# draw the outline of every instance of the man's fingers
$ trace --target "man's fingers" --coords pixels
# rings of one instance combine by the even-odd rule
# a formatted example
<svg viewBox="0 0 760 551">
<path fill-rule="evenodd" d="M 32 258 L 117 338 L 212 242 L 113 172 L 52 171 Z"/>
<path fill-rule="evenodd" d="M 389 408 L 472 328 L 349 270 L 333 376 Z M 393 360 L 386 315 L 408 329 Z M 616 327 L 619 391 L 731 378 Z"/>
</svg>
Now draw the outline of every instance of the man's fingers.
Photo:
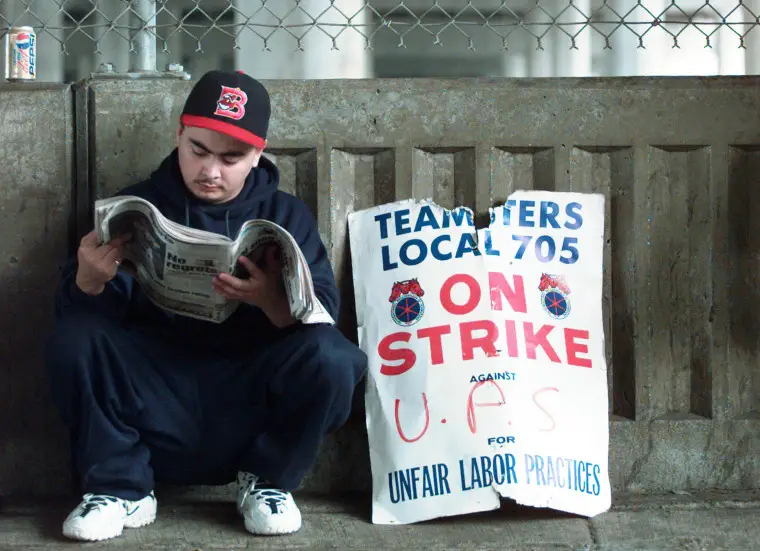
<svg viewBox="0 0 760 551">
<path fill-rule="evenodd" d="M 118 249 L 120 248 L 131 239 L 131 236 L 127 234 L 124 234 L 119 236 L 112 239 L 106 243 L 102 244 L 102 247 L 107 250 L 110 249 Z"/>
<path fill-rule="evenodd" d="M 264 277 L 264 273 L 255 263 L 245 256 L 241 256 L 238 260 L 243 266 L 251 275 L 255 279 L 260 280 Z"/>
<path fill-rule="evenodd" d="M 217 275 L 216 281 L 231 289 L 238 291 L 243 292 L 249 287 L 251 283 L 250 280 L 242 280 L 233 276 L 230 274 L 222 272 Z"/>
<path fill-rule="evenodd" d="M 241 300 L 239 293 L 232 292 L 216 286 L 214 289 L 215 292 L 224 298 L 228 300 Z"/>
<path fill-rule="evenodd" d="M 225 298 L 232 300 L 241 300 L 244 295 L 239 291 L 216 278 L 212 283 L 213 289 L 219 294 Z"/>
<path fill-rule="evenodd" d="M 120 248 L 114 248 L 107 252 L 103 257 L 103 261 L 107 267 L 111 264 L 115 264 L 121 261 L 121 252 Z"/>
<path fill-rule="evenodd" d="M 100 259 L 105 261 L 106 257 L 113 254 L 114 251 L 120 251 L 120 247 L 113 247 L 108 244 L 103 244 L 96 249 L 96 253 L 99 258 Z"/>
<path fill-rule="evenodd" d="M 115 250 L 119 251 L 124 244 L 130 240 L 131 236 L 125 234 L 118 237 L 112 239 L 107 243 L 105 243 L 98 247 L 98 250 L 101 254 L 102 259 L 107 255 L 111 254 L 112 251 Z"/>
<path fill-rule="evenodd" d="M 267 249 L 266 253 L 267 262 L 266 266 L 269 273 L 279 273 L 282 269 L 282 261 L 280 248 L 276 245 L 272 245 Z"/>
<path fill-rule="evenodd" d="M 108 243 L 109 246 L 118 247 L 123 245 L 131 240 L 131 234 L 123 234 L 110 240 Z"/>
<path fill-rule="evenodd" d="M 96 248 L 99 244 L 99 238 L 96 230 L 92 230 L 81 239 L 80 245 L 87 248 Z"/>
<path fill-rule="evenodd" d="M 116 248 L 120 247 L 131 240 L 131 234 L 123 234 L 112 239 L 107 243 L 102 243 L 96 230 L 92 230 L 81 239 L 80 246 L 96 249 L 102 246 L 107 249 L 110 248 Z"/>
</svg>

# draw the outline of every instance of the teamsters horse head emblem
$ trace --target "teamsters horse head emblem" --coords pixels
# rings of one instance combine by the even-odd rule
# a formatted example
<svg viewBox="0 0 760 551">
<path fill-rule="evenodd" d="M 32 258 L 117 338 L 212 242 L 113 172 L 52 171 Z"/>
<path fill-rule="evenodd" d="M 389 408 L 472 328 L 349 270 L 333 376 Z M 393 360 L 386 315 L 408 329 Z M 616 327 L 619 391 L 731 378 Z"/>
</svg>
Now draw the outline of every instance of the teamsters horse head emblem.
<svg viewBox="0 0 760 551">
<path fill-rule="evenodd" d="M 542 293 L 541 298 L 543 308 L 553 319 L 564 319 L 570 314 L 570 304 L 568 296 L 571 291 L 566 281 L 564 276 L 557 276 L 543 273 L 538 287 Z"/>
<path fill-rule="evenodd" d="M 423 317 L 424 311 L 424 304 L 421 298 L 424 294 L 424 292 L 416 277 L 412 279 L 393 283 L 392 291 L 389 301 L 391 304 L 391 316 L 394 322 L 402 326 L 410 326 L 416 323 Z"/>
<path fill-rule="evenodd" d="M 240 89 L 222 86 L 222 91 L 217 103 L 217 108 L 214 114 L 220 116 L 226 117 L 235 120 L 241 119 L 245 113 L 245 105 L 248 99 L 246 93 Z"/>
</svg>

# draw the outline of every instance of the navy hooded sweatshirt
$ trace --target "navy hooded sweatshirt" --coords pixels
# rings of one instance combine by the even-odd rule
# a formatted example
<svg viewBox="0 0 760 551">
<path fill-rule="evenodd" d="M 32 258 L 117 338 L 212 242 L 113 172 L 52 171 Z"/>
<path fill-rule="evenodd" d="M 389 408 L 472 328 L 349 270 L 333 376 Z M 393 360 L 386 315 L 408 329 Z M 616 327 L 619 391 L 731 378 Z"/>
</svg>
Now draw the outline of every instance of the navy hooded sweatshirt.
<svg viewBox="0 0 760 551">
<path fill-rule="evenodd" d="M 325 247 L 320 238 L 313 215 L 300 199 L 278 189 L 279 171 L 273 163 L 262 156 L 257 167 L 250 172 L 239 195 L 231 201 L 220 204 L 204 203 L 190 194 L 182 181 L 176 148 L 160 165 L 147 180 L 123 189 L 117 195 L 132 195 L 144 198 L 157 207 L 165 217 L 183 225 L 224 235 L 234 240 L 244 222 L 253 219 L 265 219 L 276 223 L 289 231 L 301 248 L 311 270 L 316 295 L 334 319 L 338 318 L 339 296 Z M 94 297 L 84 294 L 75 283 L 77 263 L 75 256 L 64 269 L 56 300 L 56 312 L 58 316 L 75 311 L 95 311 L 120 323 L 167 335 L 182 341 L 207 345 L 249 341 L 252 334 L 275 330 L 266 316 L 259 308 L 242 303 L 234 314 L 223 323 L 217 324 L 170 313 L 158 308 L 142 293 L 136 280 L 123 270 L 119 270 L 116 277 L 108 283 L 104 292 Z"/>
</svg>

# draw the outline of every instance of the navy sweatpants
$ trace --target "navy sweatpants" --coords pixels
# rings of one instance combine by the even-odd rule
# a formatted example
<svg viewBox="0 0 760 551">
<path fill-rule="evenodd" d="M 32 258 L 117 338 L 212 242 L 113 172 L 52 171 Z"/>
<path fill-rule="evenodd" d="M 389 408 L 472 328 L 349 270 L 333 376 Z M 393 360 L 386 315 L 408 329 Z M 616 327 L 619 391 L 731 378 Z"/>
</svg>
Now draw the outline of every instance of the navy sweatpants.
<svg viewBox="0 0 760 551">
<path fill-rule="evenodd" d="M 76 313 L 61 318 L 47 347 L 46 358 L 53 398 L 72 437 L 72 456 L 82 491 L 114 495 L 126 499 L 139 499 L 150 493 L 156 481 L 171 484 L 224 484 L 233 481 L 238 470 L 251 472 L 286 490 L 295 490 L 315 459 L 324 436 L 345 423 L 350 412 L 354 390 L 367 368 L 367 356 L 333 327 L 300 325 L 268 335 L 266 342 L 224 350 L 210 350 L 138 329 L 127 329 L 96 314 Z"/>
</svg>

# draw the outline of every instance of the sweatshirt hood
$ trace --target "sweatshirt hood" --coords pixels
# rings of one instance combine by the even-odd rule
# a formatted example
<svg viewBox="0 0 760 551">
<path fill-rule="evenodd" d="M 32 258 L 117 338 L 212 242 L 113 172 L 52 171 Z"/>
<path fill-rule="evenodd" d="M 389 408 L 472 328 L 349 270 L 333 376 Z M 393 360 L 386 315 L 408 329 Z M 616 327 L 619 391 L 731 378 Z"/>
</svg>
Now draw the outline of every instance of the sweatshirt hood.
<svg viewBox="0 0 760 551">
<path fill-rule="evenodd" d="M 279 170 L 269 159 L 261 156 L 257 167 L 253 168 L 248 175 L 241 191 L 235 198 L 223 203 L 208 203 L 197 198 L 189 192 L 183 180 L 179 165 L 177 148 L 172 152 L 151 175 L 150 179 L 156 186 L 156 190 L 166 201 L 175 214 L 177 222 L 189 227 L 222 233 L 233 240 L 242 223 L 249 218 L 252 210 L 257 210 L 260 204 L 271 199 L 278 189 L 279 183 Z"/>
</svg>

